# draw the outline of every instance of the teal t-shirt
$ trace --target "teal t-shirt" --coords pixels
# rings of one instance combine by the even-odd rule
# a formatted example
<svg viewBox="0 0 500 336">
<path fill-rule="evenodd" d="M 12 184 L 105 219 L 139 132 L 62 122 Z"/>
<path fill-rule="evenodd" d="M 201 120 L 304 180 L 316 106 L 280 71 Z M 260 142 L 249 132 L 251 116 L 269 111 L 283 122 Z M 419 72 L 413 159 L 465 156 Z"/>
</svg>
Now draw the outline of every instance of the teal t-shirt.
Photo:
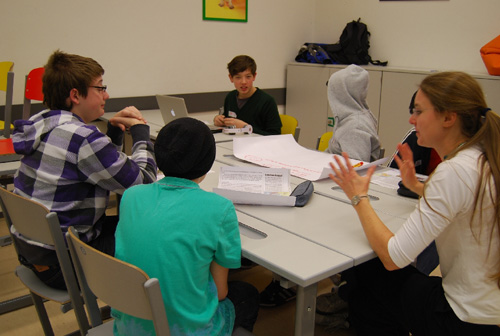
<svg viewBox="0 0 500 336">
<path fill-rule="evenodd" d="M 213 261 L 226 268 L 240 268 L 241 246 L 237 217 L 232 203 L 223 197 L 203 190 L 194 182 L 185 179 L 166 177 L 156 183 L 129 188 L 124 194 L 120 206 L 120 219 L 116 232 L 116 257 L 139 267 L 151 277 L 159 280 L 172 335 L 231 335 L 234 322 L 234 307 L 229 299 L 218 302 L 216 287 L 210 272 L 210 265 Z M 126 315 L 114 309 L 112 314 L 115 319 L 114 335 L 155 335 L 153 322 Z"/>
</svg>

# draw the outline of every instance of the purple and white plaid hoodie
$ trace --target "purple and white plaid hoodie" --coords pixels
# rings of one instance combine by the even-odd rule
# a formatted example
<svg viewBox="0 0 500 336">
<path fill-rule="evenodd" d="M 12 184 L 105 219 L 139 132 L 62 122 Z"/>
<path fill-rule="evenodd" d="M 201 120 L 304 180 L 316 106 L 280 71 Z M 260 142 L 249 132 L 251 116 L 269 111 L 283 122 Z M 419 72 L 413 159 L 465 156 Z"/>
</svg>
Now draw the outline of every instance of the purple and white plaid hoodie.
<svg viewBox="0 0 500 336">
<path fill-rule="evenodd" d="M 57 213 L 62 230 L 66 232 L 68 227 L 74 226 L 80 234 L 81 239 L 87 242 L 96 238 L 100 233 L 101 228 L 94 225 L 105 213 L 110 191 L 122 194 L 127 187 L 155 181 L 157 169 L 153 147 L 149 137 L 149 125 L 135 125 L 129 129 L 133 140 L 132 156 L 130 158 L 122 151 L 123 133 L 120 128 L 109 125 L 107 135 L 102 134 L 94 125 L 85 124 L 76 114 L 61 110 L 45 110 L 33 116 L 28 120 L 15 120 L 15 128 L 12 138 L 16 153 L 24 155 L 19 169 L 14 178 L 15 193 L 41 203 L 50 210 Z M 14 234 L 23 240 L 13 229 Z"/>
</svg>

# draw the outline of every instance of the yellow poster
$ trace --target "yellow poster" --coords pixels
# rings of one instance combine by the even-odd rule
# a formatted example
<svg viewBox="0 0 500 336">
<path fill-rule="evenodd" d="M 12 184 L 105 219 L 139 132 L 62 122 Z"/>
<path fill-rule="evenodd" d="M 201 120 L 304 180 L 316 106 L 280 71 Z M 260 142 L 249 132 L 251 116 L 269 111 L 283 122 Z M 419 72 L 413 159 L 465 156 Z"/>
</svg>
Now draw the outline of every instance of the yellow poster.
<svg viewBox="0 0 500 336">
<path fill-rule="evenodd" d="M 235 21 L 247 22 L 247 0 L 203 0 L 203 19 L 206 20 Z"/>
</svg>

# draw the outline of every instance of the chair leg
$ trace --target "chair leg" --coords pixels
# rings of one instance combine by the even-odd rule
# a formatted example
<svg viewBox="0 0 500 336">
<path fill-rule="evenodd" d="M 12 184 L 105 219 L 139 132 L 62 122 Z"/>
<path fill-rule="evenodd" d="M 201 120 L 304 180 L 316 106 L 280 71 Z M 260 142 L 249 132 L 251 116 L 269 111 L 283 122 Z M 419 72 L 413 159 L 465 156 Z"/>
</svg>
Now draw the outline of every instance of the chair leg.
<svg viewBox="0 0 500 336">
<path fill-rule="evenodd" d="M 49 319 L 44 305 L 43 299 L 34 293 L 30 292 L 35 307 L 41 324 L 44 332 L 44 335 L 49 336 L 54 336 L 54 333 Z"/>
<path fill-rule="evenodd" d="M 74 311 L 79 327 L 79 329 L 81 333 L 81 335 L 86 335 L 90 327 L 85 310 L 83 306 L 83 304 L 80 298 L 80 302 L 76 303 L 73 304 L 73 307 Z"/>
</svg>

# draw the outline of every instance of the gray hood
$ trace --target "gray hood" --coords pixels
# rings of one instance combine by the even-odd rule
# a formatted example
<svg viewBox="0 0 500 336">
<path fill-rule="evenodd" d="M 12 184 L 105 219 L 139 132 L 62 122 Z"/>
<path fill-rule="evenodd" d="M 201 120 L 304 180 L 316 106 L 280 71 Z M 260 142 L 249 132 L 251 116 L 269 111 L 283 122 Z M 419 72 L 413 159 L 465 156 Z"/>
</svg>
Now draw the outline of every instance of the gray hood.
<svg viewBox="0 0 500 336">
<path fill-rule="evenodd" d="M 330 142 L 328 152 L 335 154 L 340 154 L 345 151 L 351 158 L 364 161 L 372 161 L 379 158 L 380 145 L 377 133 L 377 120 L 370 110 L 366 101 L 368 91 L 369 75 L 367 71 L 356 65 L 349 65 L 349 66 L 332 74 L 328 83 L 328 99 L 335 121 L 333 136 Z"/>
</svg>

